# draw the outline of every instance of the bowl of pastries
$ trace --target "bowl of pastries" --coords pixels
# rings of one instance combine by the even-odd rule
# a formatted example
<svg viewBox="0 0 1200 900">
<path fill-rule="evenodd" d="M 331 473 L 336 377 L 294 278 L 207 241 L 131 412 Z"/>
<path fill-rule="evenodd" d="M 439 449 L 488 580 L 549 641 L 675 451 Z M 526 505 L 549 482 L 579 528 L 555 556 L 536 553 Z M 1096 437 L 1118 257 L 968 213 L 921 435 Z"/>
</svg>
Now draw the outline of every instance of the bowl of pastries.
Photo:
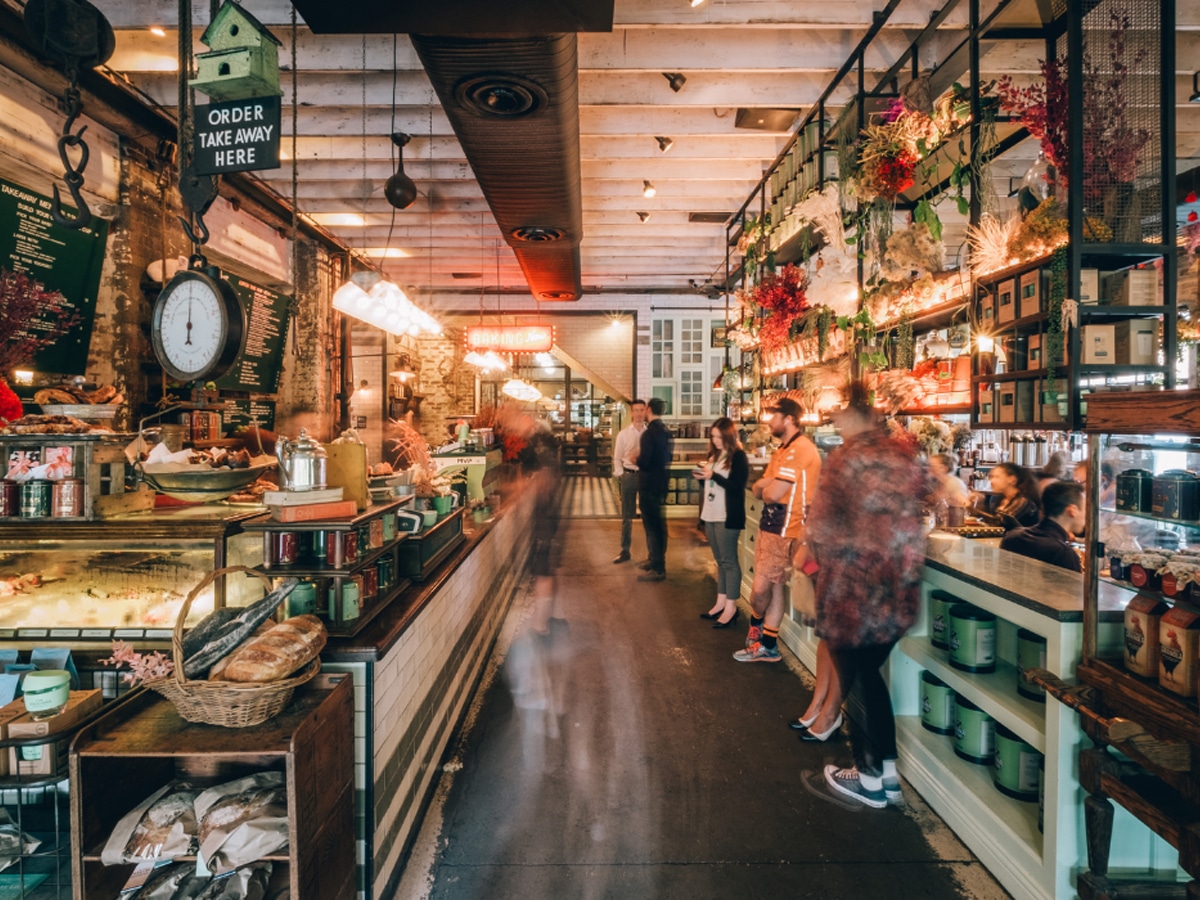
<svg viewBox="0 0 1200 900">
<path fill-rule="evenodd" d="M 244 492 L 266 471 L 277 465 L 277 459 L 269 456 L 251 457 L 246 450 L 229 453 L 219 449 L 209 451 L 192 451 L 187 461 L 146 462 L 141 465 L 145 482 L 156 491 L 181 501 L 198 503 L 219 501 Z"/>
</svg>

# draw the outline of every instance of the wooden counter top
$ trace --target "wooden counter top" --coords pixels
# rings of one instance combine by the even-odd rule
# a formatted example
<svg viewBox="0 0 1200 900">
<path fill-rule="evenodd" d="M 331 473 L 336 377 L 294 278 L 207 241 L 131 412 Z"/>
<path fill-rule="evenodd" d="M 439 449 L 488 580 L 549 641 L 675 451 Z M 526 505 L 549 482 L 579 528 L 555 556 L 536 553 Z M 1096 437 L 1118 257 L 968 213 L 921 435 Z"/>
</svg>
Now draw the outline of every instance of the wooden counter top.
<svg viewBox="0 0 1200 900">
<path fill-rule="evenodd" d="M 998 548 L 998 542 L 962 538 L 957 535 L 935 532 L 928 538 L 926 563 L 929 568 L 942 572 L 1036 612 L 1061 622 L 1082 622 L 1083 575 Z M 1125 607 L 1137 592 L 1102 582 L 1099 586 L 1100 621 L 1122 621 Z"/>
</svg>

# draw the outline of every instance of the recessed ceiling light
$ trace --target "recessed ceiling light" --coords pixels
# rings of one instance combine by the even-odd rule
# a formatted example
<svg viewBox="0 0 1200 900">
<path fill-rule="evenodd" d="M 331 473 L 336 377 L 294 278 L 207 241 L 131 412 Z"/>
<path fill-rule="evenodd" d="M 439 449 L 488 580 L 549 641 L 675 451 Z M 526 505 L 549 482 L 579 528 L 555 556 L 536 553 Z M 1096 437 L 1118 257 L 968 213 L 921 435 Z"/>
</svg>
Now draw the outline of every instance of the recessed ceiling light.
<svg viewBox="0 0 1200 900">
<path fill-rule="evenodd" d="M 673 146 L 674 142 L 670 137 L 656 136 L 655 139 L 658 143 L 661 152 L 668 152 Z"/>
<path fill-rule="evenodd" d="M 687 81 L 686 76 L 681 73 L 673 73 L 663 72 L 662 74 L 668 81 L 670 88 L 677 93 L 681 90 Z"/>
<path fill-rule="evenodd" d="M 654 197 L 656 193 L 656 189 L 652 183 L 648 180 L 644 180 L 643 195 L 648 198 Z"/>
<path fill-rule="evenodd" d="M 650 219 L 651 215 L 649 212 L 643 211 L 639 211 L 635 213 L 639 218 L 642 223 L 646 222 Z"/>
<path fill-rule="evenodd" d="M 690 0 L 690 4 L 692 8 L 698 7 L 698 6 L 703 4 L 705 0 Z"/>
<path fill-rule="evenodd" d="M 157 37 L 166 37 L 166 30 L 159 26 L 151 26 L 149 29 L 152 34 Z"/>
</svg>

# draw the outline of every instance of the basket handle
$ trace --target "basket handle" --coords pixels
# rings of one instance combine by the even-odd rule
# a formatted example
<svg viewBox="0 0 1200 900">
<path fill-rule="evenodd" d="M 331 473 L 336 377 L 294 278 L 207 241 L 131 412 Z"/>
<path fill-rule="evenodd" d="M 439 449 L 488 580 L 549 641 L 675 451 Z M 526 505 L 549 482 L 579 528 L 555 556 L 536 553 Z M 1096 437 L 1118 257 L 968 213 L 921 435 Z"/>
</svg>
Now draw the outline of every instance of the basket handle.
<svg viewBox="0 0 1200 900">
<path fill-rule="evenodd" d="M 182 642 L 184 625 L 192 604 L 201 591 L 214 582 L 219 577 L 233 573 L 242 572 L 255 576 L 265 583 L 268 593 L 272 588 L 271 579 L 256 569 L 246 566 L 237 565 L 217 569 L 209 573 L 189 592 L 177 617 L 172 636 L 172 649 L 174 664 L 174 674 L 177 682 L 182 685 L 188 681 L 184 672 L 184 664 Z"/>
</svg>

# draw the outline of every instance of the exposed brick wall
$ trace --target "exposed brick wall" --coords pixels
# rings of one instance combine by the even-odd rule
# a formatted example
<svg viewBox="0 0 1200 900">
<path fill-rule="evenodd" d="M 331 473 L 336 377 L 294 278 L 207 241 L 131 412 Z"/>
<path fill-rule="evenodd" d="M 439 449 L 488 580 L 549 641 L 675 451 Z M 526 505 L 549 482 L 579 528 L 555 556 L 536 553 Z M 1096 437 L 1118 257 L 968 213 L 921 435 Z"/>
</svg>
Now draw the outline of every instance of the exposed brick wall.
<svg viewBox="0 0 1200 900">
<path fill-rule="evenodd" d="M 447 417 L 474 414 L 475 410 L 475 368 L 464 362 L 463 336 L 460 329 L 449 326 L 441 336 L 424 335 L 412 340 L 414 360 L 419 370 L 414 391 L 425 396 L 420 405 L 420 414 L 415 418 L 414 426 L 433 448 L 448 440 Z"/>
</svg>

